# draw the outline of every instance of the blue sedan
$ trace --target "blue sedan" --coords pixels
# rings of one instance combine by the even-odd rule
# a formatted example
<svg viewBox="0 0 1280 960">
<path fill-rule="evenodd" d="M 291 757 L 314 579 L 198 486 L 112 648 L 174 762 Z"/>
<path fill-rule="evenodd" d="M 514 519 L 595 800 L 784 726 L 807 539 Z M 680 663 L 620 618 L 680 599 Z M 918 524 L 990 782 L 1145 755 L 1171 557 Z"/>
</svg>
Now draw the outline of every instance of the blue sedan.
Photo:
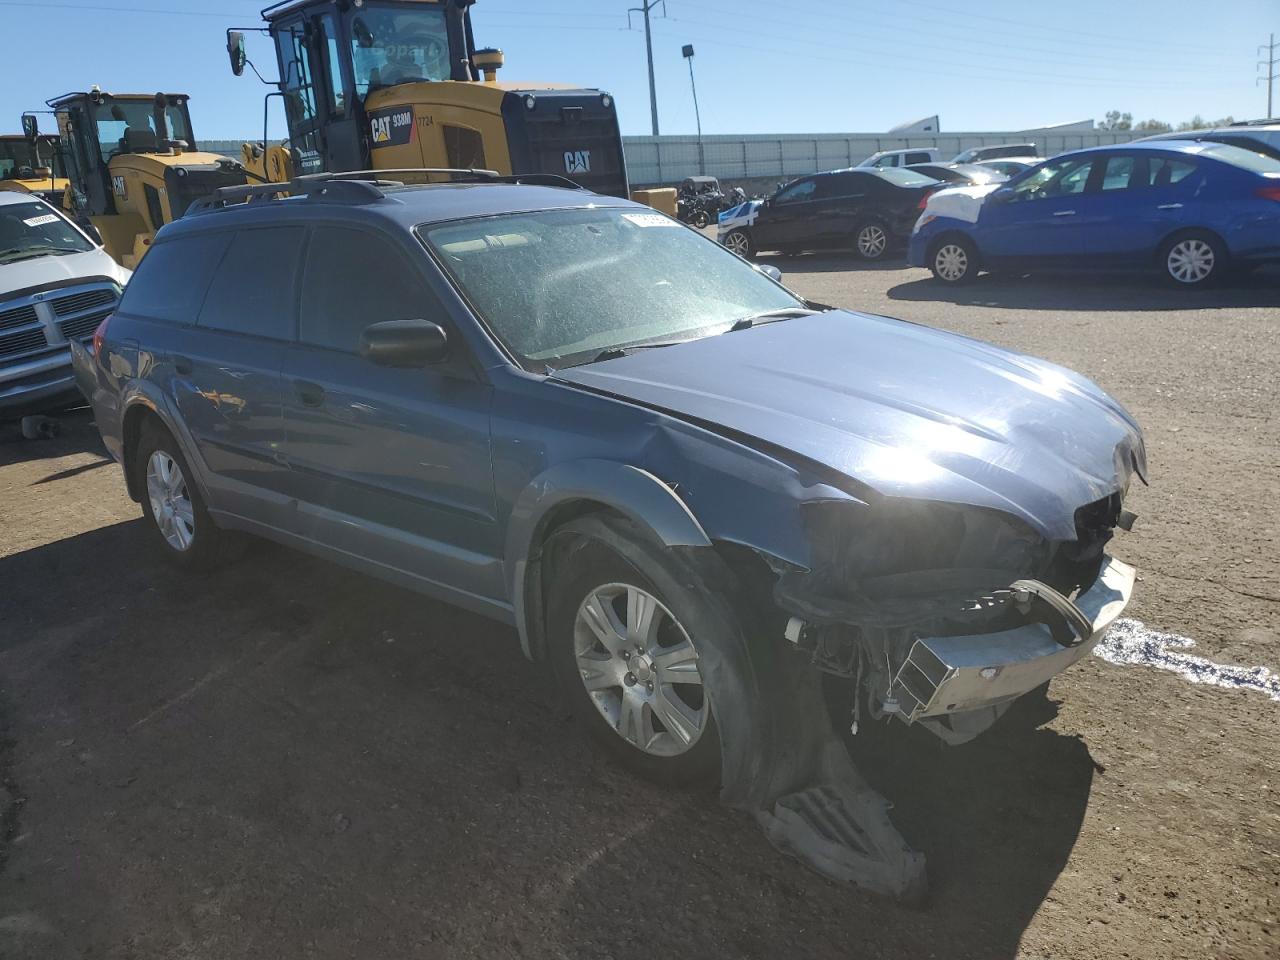
<svg viewBox="0 0 1280 960">
<path fill-rule="evenodd" d="M 1001 185 L 950 189 L 933 195 L 913 230 L 909 246 L 909 263 L 929 268 L 940 282 L 956 285 L 973 279 L 980 271 L 1080 268 L 1098 270 L 1157 268 L 1170 283 L 1185 288 L 1203 287 L 1220 278 L 1230 266 L 1280 261 L 1280 160 L 1234 146 L 1209 142 L 1165 141 L 1091 148 L 1060 155 Z"/>
</svg>

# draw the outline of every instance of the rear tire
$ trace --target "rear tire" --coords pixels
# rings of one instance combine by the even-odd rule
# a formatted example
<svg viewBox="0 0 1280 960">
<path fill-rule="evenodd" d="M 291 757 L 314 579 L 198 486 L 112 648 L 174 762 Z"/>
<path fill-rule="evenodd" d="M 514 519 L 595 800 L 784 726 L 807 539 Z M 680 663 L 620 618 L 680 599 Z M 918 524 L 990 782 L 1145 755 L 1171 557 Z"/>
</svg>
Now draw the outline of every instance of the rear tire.
<svg viewBox="0 0 1280 960">
<path fill-rule="evenodd" d="M 175 440 L 163 427 L 148 423 L 144 428 L 135 452 L 134 467 L 141 489 L 143 512 L 157 547 L 170 563 L 189 570 L 205 570 L 216 564 L 221 552 L 222 533 L 210 517 L 193 475 Z"/>
<path fill-rule="evenodd" d="M 558 531 L 553 593 L 547 599 L 547 651 L 560 688 L 576 718 L 609 753 L 632 772 L 667 785 L 708 785 L 717 782 L 720 771 L 720 736 L 701 669 L 701 652 L 714 645 L 726 650 L 733 642 L 685 570 L 678 572 L 629 523 L 592 517 L 574 521 Z"/>
<path fill-rule="evenodd" d="M 754 258 L 756 251 L 754 242 L 749 232 L 741 228 L 737 228 L 728 232 L 723 241 L 723 245 L 730 250 L 745 259 L 750 260 Z"/>
<path fill-rule="evenodd" d="M 1170 238 L 1162 245 L 1158 261 L 1163 278 L 1167 284 L 1182 289 L 1201 289 L 1212 286 L 1228 273 L 1230 267 L 1228 251 L 1220 239 L 1207 231 L 1193 230 L 1179 233 Z"/>
<path fill-rule="evenodd" d="M 977 275 L 979 271 L 977 250 L 973 243 L 965 237 L 945 237 L 933 247 L 929 259 L 929 267 L 935 279 L 945 284 L 954 286 L 971 282 Z"/>
<path fill-rule="evenodd" d="M 694 226 L 700 229 L 705 227 L 709 224 L 710 220 L 708 213 L 704 210 L 699 210 L 692 216 L 692 222 Z"/>
<path fill-rule="evenodd" d="M 889 249 L 890 237 L 887 229 L 881 221 L 866 221 L 854 230 L 854 246 L 856 255 L 862 260 L 873 262 L 884 259 Z"/>
</svg>

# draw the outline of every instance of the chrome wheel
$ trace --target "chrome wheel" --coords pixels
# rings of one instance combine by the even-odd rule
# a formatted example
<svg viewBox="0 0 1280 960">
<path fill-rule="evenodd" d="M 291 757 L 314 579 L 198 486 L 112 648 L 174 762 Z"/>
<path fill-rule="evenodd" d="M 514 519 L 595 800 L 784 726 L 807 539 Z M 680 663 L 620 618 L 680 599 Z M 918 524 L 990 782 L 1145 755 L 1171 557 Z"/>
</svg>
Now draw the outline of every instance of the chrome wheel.
<svg viewBox="0 0 1280 960">
<path fill-rule="evenodd" d="M 676 757 L 694 747 L 711 717 L 695 649 L 686 631 L 663 604 L 647 591 L 629 584 L 611 583 L 592 589 L 579 606 L 574 624 L 574 649 L 578 673 L 590 697 L 602 717 L 619 736 L 644 753 L 662 757 Z"/>
<path fill-rule="evenodd" d="M 948 243 L 941 246 L 937 251 L 934 258 L 934 270 L 938 277 L 947 282 L 955 282 L 963 278 L 969 270 L 969 259 L 967 251 L 957 243 Z"/>
<path fill-rule="evenodd" d="M 859 253 L 866 259 L 878 259 L 886 250 L 888 243 L 888 236 L 882 227 L 876 224 L 868 224 L 859 231 L 856 242 Z"/>
<path fill-rule="evenodd" d="M 748 258 L 750 254 L 750 244 L 748 236 L 742 231 L 736 230 L 731 232 L 725 237 L 724 244 L 728 249 L 744 258 Z"/>
<path fill-rule="evenodd" d="M 1212 246 L 1201 238 L 1186 238 L 1175 243 L 1169 250 L 1166 260 L 1166 265 L 1169 275 L 1176 281 L 1186 284 L 1193 284 L 1203 282 L 1212 274 L 1216 261 L 1216 255 Z"/>
<path fill-rule="evenodd" d="M 175 459 L 163 449 L 156 449 L 148 459 L 146 480 L 148 497 L 154 519 L 163 537 L 172 548 L 180 552 L 188 550 L 193 542 L 195 531 L 194 509 L 182 471 Z"/>
</svg>

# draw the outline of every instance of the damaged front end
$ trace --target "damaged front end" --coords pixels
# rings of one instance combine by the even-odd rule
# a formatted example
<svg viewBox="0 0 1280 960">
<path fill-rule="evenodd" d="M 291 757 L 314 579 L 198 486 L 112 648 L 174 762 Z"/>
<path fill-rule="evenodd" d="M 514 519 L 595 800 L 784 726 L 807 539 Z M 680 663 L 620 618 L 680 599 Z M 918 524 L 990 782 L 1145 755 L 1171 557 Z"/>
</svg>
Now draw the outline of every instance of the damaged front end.
<svg viewBox="0 0 1280 960">
<path fill-rule="evenodd" d="M 800 508 L 811 546 L 811 565 L 805 570 L 782 565 L 774 589 L 776 603 L 790 616 L 784 636 L 825 672 L 853 679 L 870 716 L 921 724 L 949 743 L 963 743 L 987 729 L 1017 697 L 1031 691 L 1086 655 L 1127 604 L 1135 577 L 1133 569 L 1104 553 L 1115 529 L 1133 523 L 1118 492 L 1075 510 L 1075 539 L 1050 542 L 1012 516 L 984 508 L 923 501 L 881 501 L 873 507 L 852 501 L 816 501 Z"/>
</svg>

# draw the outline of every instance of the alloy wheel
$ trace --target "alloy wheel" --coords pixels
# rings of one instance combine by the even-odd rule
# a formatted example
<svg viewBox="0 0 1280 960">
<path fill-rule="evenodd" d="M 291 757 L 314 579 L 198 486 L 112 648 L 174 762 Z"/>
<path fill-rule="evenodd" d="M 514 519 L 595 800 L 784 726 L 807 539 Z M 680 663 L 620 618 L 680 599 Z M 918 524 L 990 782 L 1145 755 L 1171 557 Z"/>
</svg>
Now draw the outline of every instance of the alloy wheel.
<svg viewBox="0 0 1280 960">
<path fill-rule="evenodd" d="M 884 253 L 888 242 L 887 236 L 883 228 L 876 224 L 869 224 L 860 230 L 857 239 L 857 246 L 860 254 L 867 259 L 877 259 Z"/>
<path fill-rule="evenodd" d="M 630 584 L 610 583 L 595 588 L 580 603 L 574 624 L 574 650 L 579 676 L 601 716 L 618 735 L 645 754 L 672 758 L 693 748 L 709 722 L 710 712 L 695 648 L 686 631 L 662 602 L 645 590 Z"/>
<path fill-rule="evenodd" d="M 747 258 L 749 254 L 749 240 L 746 234 L 741 231 L 733 231 L 726 236 L 724 243 L 728 249 L 742 257 Z"/>
<path fill-rule="evenodd" d="M 1217 259 L 1212 246 L 1201 238 L 1187 238 L 1177 242 L 1170 248 L 1166 260 L 1167 269 L 1171 277 L 1180 283 L 1189 284 L 1201 283 L 1212 274 Z"/>
<path fill-rule="evenodd" d="M 182 471 L 174 457 L 164 450 L 156 449 L 148 459 L 146 481 L 148 497 L 154 519 L 165 541 L 175 550 L 184 552 L 190 548 L 195 534 L 195 522 L 194 509 Z"/>
<path fill-rule="evenodd" d="M 935 254 L 934 267 L 936 274 L 946 282 L 955 282 L 963 278 L 969 269 L 969 261 L 968 254 L 964 248 L 958 244 L 948 243 L 941 246 Z"/>
</svg>

